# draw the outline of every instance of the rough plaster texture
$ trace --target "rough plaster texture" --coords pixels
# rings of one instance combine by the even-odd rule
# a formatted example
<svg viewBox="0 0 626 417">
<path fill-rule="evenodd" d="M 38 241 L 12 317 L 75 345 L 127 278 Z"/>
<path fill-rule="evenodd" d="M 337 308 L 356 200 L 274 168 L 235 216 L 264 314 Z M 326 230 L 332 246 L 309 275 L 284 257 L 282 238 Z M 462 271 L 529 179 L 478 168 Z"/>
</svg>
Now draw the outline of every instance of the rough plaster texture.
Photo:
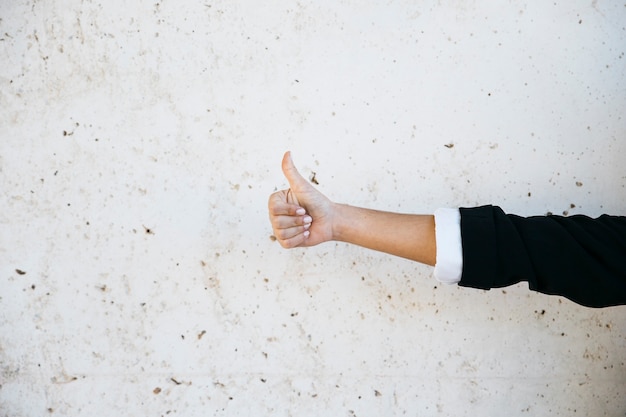
<svg viewBox="0 0 626 417">
<path fill-rule="evenodd" d="M 0 0 L 0 416 L 315 416 L 622 416 L 626 415 L 626 321 L 624 308 L 588 309 L 559 298 L 530 293 L 524 285 L 488 292 L 438 285 L 428 267 L 341 244 L 328 244 L 307 250 L 284 251 L 272 239 L 266 212 L 267 195 L 286 184 L 278 168 L 283 151 L 290 149 L 305 176 L 315 172 L 319 188 L 336 200 L 380 209 L 430 213 L 438 207 L 493 203 L 518 214 L 626 214 L 626 6 L 623 1 L 496 2 L 456 1 L 148 1 Z"/>
</svg>

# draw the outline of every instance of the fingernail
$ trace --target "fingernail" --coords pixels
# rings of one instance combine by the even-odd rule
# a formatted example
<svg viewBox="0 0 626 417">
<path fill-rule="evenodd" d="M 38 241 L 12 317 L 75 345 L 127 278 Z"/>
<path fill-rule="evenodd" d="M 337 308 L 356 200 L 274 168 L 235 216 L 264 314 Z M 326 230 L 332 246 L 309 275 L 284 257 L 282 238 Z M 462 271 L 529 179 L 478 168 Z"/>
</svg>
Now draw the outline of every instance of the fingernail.
<svg viewBox="0 0 626 417">
<path fill-rule="evenodd" d="M 310 230 L 309 232 L 308 230 L 303 233 L 303 234 L 306 239 L 310 234 Z"/>
<path fill-rule="evenodd" d="M 312 223 L 312 218 L 310 216 L 305 216 L 303 219 L 303 221 L 305 224 L 310 223 L 308 224 Z"/>
<path fill-rule="evenodd" d="M 299 215 L 304 215 L 306 212 L 304 208 L 299 208 L 296 210 L 296 214 Z"/>
<path fill-rule="evenodd" d="M 305 223 L 303 227 L 306 229 L 310 228 L 311 224 L 312 223 Z"/>
</svg>

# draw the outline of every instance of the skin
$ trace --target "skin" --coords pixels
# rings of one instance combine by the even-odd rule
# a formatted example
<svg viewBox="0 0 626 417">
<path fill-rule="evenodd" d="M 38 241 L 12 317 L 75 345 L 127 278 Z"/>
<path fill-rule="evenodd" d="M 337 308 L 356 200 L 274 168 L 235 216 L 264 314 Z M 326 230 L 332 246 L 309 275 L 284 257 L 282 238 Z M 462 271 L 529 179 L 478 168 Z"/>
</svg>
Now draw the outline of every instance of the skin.
<svg viewBox="0 0 626 417">
<path fill-rule="evenodd" d="M 282 170 L 290 185 L 289 189 L 276 192 L 269 197 L 268 208 L 274 235 L 284 248 L 308 247 L 331 241 L 341 241 L 398 256 L 433 266 L 436 260 L 436 244 L 434 215 L 403 214 L 366 209 L 333 202 L 319 191 L 298 172 L 292 160 L 290 152 L 286 152 L 282 161 Z"/>
</svg>

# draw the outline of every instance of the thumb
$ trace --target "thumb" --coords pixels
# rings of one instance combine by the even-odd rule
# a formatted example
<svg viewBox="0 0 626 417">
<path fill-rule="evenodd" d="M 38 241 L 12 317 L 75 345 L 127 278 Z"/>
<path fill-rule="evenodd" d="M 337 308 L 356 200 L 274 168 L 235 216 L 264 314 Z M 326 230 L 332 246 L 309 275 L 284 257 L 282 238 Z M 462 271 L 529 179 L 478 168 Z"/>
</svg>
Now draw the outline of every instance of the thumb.
<svg viewBox="0 0 626 417">
<path fill-rule="evenodd" d="M 289 183 L 292 190 L 296 191 L 304 191 L 309 185 L 307 181 L 302 176 L 296 168 L 293 162 L 290 150 L 284 154 L 282 162 L 282 168 L 283 172 Z"/>
</svg>

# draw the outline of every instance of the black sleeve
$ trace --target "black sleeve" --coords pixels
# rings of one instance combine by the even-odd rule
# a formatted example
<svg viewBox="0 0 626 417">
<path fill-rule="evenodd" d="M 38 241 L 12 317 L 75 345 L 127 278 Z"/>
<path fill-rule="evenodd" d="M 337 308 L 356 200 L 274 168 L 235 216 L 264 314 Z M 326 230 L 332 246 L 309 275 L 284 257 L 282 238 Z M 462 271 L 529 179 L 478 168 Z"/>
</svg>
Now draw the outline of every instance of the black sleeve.
<svg viewBox="0 0 626 417">
<path fill-rule="evenodd" d="M 463 253 L 463 272 L 459 285 L 483 289 L 502 287 L 525 281 L 529 283 L 530 289 L 547 294 L 564 296 L 579 304 L 591 307 L 604 307 L 626 304 L 626 217 L 603 215 L 595 219 L 580 215 L 565 217 L 552 215 L 548 216 L 524 217 L 505 214 L 499 207 L 484 206 L 475 208 L 461 208 L 461 230 Z"/>
</svg>

